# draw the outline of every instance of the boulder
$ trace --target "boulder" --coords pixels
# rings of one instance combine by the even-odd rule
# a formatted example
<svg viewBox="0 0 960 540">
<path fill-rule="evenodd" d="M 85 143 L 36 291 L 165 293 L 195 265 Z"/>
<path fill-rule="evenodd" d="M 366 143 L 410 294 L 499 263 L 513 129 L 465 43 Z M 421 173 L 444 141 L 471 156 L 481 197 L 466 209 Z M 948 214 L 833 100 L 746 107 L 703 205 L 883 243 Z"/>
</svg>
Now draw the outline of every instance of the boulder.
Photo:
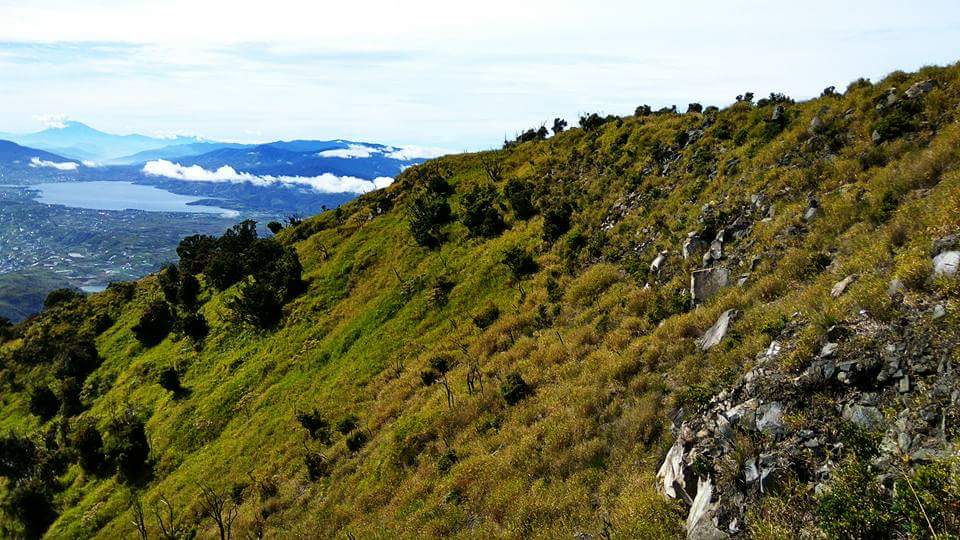
<svg viewBox="0 0 960 540">
<path fill-rule="evenodd" d="M 689 500 L 689 496 L 686 492 L 686 484 L 685 465 L 683 459 L 684 451 L 682 441 L 678 438 L 675 443 L 668 452 L 663 462 L 656 475 L 658 489 L 664 495 L 672 499 L 683 498 Z"/>
<path fill-rule="evenodd" d="M 941 304 L 937 304 L 932 311 L 932 316 L 933 320 L 937 320 L 946 316 L 946 311 L 945 307 Z"/>
<path fill-rule="evenodd" d="M 809 133 L 814 134 L 818 134 L 822 132 L 825 126 L 824 122 L 819 116 L 815 115 L 812 119 L 809 126 Z"/>
<path fill-rule="evenodd" d="M 784 434 L 785 430 L 785 426 L 783 420 L 783 407 L 781 403 L 777 402 L 770 402 L 760 406 L 757 411 L 757 415 L 756 428 L 763 433 L 773 436 L 778 437 Z"/>
<path fill-rule="evenodd" d="M 931 91 L 934 87 L 934 81 L 929 79 L 918 82 L 912 85 L 905 93 L 907 97 L 913 99 L 921 96 Z"/>
<path fill-rule="evenodd" d="M 877 407 L 860 405 L 861 404 L 848 404 L 843 408 L 842 415 L 844 419 L 853 423 L 869 431 L 873 431 L 883 426 L 883 415 Z"/>
<path fill-rule="evenodd" d="M 833 298 L 837 298 L 843 294 L 848 286 L 856 280 L 856 275 L 850 275 L 834 285 L 831 290 L 831 295 Z"/>
<path fill-rule="evenodd" d="M 737 310 L 731 309 L 726 311 L 720 316 L 716 322 L 700 339 L 698 343 L 701 349 L 705 351 L 719 344 L 725 336 L 732 322 L 738 314 Z"/>
<path fill-rule="evenodd" d="M 960 251 L 944 251 L 935 256 L 933 260 L 933 264 L 934 268 L 933 272 L 934 276 L 941 276 L 952 277 L 956 276 L 960 267 Z"/>
<path fill-rule="evenodd" d="M 730 270 L 724 267 L 714 267 L 694 271 L 691 275 L 691 295 L 694 304 L 699 304 L 707 300 L 713 296 L 723 288 L 729 284 L 730 276 Z"/>
</svg>

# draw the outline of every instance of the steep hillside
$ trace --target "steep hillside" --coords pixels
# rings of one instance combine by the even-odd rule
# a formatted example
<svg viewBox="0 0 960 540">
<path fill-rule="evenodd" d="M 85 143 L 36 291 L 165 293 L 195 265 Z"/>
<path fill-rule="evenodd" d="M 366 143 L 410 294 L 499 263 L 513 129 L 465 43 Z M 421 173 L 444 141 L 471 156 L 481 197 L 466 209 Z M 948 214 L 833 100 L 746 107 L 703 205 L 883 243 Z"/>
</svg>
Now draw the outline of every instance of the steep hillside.
<svg viewBox="0 0 960 540">
<path fill-rule="evenodd" d="M 866 81 L 800 104 L 778 94 L 759 101 L 747 94 L 725 110 L 693 106 L 684 114 L 641 107 L 629 118 L 586 116 L 578 129 L 528 132 L 502 150 L 441 158 L 406 170 L 394 184 L 279 232 L 277 243 L 253 240 L 242 225 L 219 240 L 195 237 L 181 245 L 181 266 L 82 300 L 66 299 L 34 320 L 4 331 L 0 450 L 5 536 L 24 531 L 54 538 L 180 537 L 375 538 L 572 538 L 885 537 L 960 535 L 960 476 L 957 465 L 960 340 L 957 265 L 960 258 L 960 65 Z"/>
</svg>

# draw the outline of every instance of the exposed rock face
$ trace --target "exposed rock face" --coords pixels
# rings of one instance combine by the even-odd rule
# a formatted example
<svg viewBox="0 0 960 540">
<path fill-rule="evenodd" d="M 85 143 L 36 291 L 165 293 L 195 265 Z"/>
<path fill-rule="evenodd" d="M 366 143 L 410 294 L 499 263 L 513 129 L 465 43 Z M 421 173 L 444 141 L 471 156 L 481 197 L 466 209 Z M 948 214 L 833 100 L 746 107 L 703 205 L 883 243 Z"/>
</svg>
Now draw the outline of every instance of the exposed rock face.
<svg viewBox="0 0 960 540">
<path fill-rule="evenodd" d="M 694 271 L 691 276 L 691 294 L 694 304 L 698 304 L 703 302 L 715 295 L 721 289 L 729 284 L 730 276 L 730 271 L 725 267 L 715 267 Z"/>
<path fill-rule="evenodd" d="M 664 263 L 665 263 L 668 253 L 667 251 L 661 251 L 658 255 L 652 262 L 650 266 L 650 272 L 654 274 L 659 274 Z"/>
<path fill-rule="evenodd" d="M 741 534 L 747 528 L 747 508 L 788 476 L 809 484 L 810 493 L 827 490 L 833 470 L 850 450 L 840 437 L 848 424 L 881 436 L 880 454 L 871 460 L 871 471 L 880 479 L 901 473 L 901 468 L 960 455 L 950 434 L 960 431 L 960 375 L 953 365 L 953 354 L 960 346 L 960 331 L 931 330 L 929 309 L 906 308 L 893 321 L 878 321 L 863 312 L 829 329 L 820 351 L 799 374 L 777 364 L 783 350 L 792 350 L 800 329 L 810 323 L 796 313 L 780 336 L 758 355 L 754 365 L 732 388 L 719 392 L 705 407 L 686 418 L 679 412 L 673 432 L 677 437 L 657 475 L 659 490 L 664 496 L 681 500 L 690 507 L 686 524 L 688 538 L 724 538 Z M 746 458 L 736 441 L 746 438 L 755 442 Z M 810 398 L 814 394 L 822 396 L 818 403 Z"/>
<path fill-rule="evenodd" d="M 713 326 L 705 332 L 699 342 L 700 348 L 705 351 L 719 344 L 726 335 L 732 322 L 736 317 L 738 312 L 732 309 L 726 311 L 721 315 Z"/>
</svg>

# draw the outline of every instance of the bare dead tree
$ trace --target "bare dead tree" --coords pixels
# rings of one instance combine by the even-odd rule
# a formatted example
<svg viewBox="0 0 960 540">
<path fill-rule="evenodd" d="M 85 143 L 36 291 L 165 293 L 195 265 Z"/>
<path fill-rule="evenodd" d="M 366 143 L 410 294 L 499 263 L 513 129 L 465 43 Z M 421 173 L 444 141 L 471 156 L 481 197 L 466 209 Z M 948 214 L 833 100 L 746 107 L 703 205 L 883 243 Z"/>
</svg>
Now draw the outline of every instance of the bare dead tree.
<svg viewBox="0 0 960 540">
<path fill-rule="evenodd" d="M 145 515 L 142 503 L 138 496 L 132 495 L 131 498 L 130 504 L 133 515 L 131 522 L 137 530 L 138 535 L 141 540 L 147 540 L 148 536 Z"/>
<path fill-rule="evenodd" d="M 164 494 L 161 494 L 153 509 L 153 514 L 160 530 L 160 537 L 165 540 L 179 540 L 183 533 L 182 528 L 177 522 L 175 514 L 175 507 Z"/>
<path fill-rule="evenodd" d="M 502 179 L 503 165 L 499 159 L 489 159 L 482 156 L 481 160 L 483 168 L 490 180 L 495 183 L 498 182 Z"/>
<path fill-rule="evenodd" d="M 215 490 L 208 485 L 204 484 L 200 484 L 201 496 L 200 501 L 201 511 L 202 515 L 213 519 L 218 528 L 219 536 L 221 540 L 230 540 L 232 537 L 232 529 L 233 523 L 239 512 L 240 500 L 234 497 L 229 493 L 223 493 Z"/>
</svg>

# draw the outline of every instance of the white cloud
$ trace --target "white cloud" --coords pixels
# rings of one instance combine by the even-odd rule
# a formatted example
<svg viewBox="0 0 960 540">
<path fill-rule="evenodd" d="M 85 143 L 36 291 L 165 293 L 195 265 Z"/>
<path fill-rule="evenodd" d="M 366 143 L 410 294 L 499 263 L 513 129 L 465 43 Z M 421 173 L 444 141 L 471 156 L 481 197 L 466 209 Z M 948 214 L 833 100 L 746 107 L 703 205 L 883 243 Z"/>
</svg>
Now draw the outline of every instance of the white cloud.
<svg viewBox="0 0 960 540">
<path fill-rule="evenodd" d="M 62 129 L 66 127 L 66 123 L 70 118 L 64 114 L 45 114 L 43 115 L 39 115 L 35 117 L 37 121 L 47 128 Z"/>
<path fill-rule="evenodd" d="M 387 154 L 387 157 L 399 160 L 424 159 L 428 159 L 435 158 L 450 153 L 445 149 L 433 147 L 424 147 L 412 145 L 396 148 L 392 148 L 391 152 Z"/>
<path fill-rule="evenodd" d="M 94 161 L 86 160 L 84 160 L 81 162 L 83 166 L 90 168 L 95 168 L 103 166 L 99 163 Z"/>
<path fill-rule="evenodd" d="M 368 158 L 375 154 L 379 154 L 383 152 L 376 148 L 363 145 L 351 144 L 346 148 L 335 149 L 322 151 L 317 154 L 318 157 L 339 158 Z"/>
<path fill-rule="evenodd" d="M 79 164 L 74 162 L 61 162 L 61 163 L 50 161 L 42 160 L 38 157 L 31 158 L 30 167 L 39 168 L 52 168 L 63 171 L 73 171 L 79 169 Z"/>
<path fill-rule="evenodd" d="M 248 183 L 258 186 L 283 185 L 302 185 L 323 193 L 355 193 L 360 194 L 389 186 L 394 180 L 388 177 L 380 177 L 371 181 L 349 176 L 338 176 L 328 173 L 313 177 L 258 175 L 237 171 L 229 166 L 223 166 L 212 172 L 197 165 L 185 166 L 165 160 L 155 160 L 145 164 L 142 171 L 145 175 L 164 177 L 183 181 L 202 182 L 215 182 Z"/>
</svg>

